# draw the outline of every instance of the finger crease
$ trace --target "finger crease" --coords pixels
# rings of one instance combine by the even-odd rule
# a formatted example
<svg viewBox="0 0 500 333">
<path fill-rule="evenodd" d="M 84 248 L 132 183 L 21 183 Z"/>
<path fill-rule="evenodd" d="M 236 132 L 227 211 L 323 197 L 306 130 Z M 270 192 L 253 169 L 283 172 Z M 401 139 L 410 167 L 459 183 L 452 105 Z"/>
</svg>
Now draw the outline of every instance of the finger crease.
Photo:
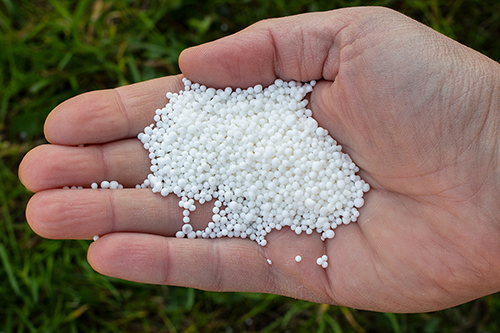
<svg viewBox="0 0 500 333">
<path fill-rule="evenodd" d="M 108 193 L 109 199 L 108 218 L 108 219 L 111 223 L 111 230 L 113 231 L 117 231 L 118 229 L 116 228 L 117 222 L 117 218 L 115 200 L 114 191 L 110 190 L 112 191 L 104 191 Z"/>
<path fill-rule="evenodd" d="M 118 106 L 118 108 L 122 114 L 124 119 L 125 119 L 126 125 L 126 131 L 125 135 L 130 135 L 131 131 L 131 123 L 129 113 L 125 104 L 123 98 L 118 89 L 113 89 L 116 99 L 116 103 Z"/>
<path fill-rule="evenodd" d="M 164 243 L 166 247 L 161 265 L 162 269 L 162 274 L 163 278 L 161 282 L 162 285 L 168 285 L 172 283 L 170 280 L 169 282 L 170 270 L 169 264 L 170 260 L 170 243 L 171 242 L 168 241 L 164 242 Z"/>
<path fill-rule="evenodd" d="M 220 247 L 218 246 L 218 242 L 213 242 L 211 254 L 211 256 L 216 257 L 214 258 L 210 258 L 210 262 L 214 262 L 213 268 L 213 272 L 212 276 L 213 284 L 214 291 L 223 291 L 224 282 L 222 265 L 222 260 Z"/>
<path fill-rule="evenodd" d="M 259 250 L 265 270 L 267 279 L 264 280 L 264 285 L 259 287 L 260 288 L 267 291 L 268 293 L 279 294 L 284 294 L 281 287 L 279 282 L 278 284 L 278 279 L 276 273 L 276 269 L 274 269 L 273 265 L 268 263 L 267 261 L 270 257 L 268 253 L 267 248 L 259 246 Z"/>
<path fill-rule="evenodd" d="M 281 74 L 281 63 L 279 55 L 279 53 L 273 33 L 270 27 L 268 30 L 268 34 L 271 41 L 271 43 L 273 50 L 273 58 L 275 77 L 279 78 Z"/>
<path fill-rule="evenodd" d="M 105 180 L 108 179 L 108 175 L 110 174 L 109 169 L 109 164 L 106 157 L 105 146 L 101 145 L 96 145 L 98 146 L 94 146 L 98 149 L 98 154 L 99 164 L 97 165 L 101 165 L 102 172 L 101 176 L 101 180 Z"/>
</svg>

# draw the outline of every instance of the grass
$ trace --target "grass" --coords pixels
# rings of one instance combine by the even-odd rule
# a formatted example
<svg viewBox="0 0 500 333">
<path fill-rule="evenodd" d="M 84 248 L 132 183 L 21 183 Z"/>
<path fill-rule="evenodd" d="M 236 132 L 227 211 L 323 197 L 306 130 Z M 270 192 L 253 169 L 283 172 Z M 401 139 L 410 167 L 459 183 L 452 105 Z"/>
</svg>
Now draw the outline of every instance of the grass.
<svg viewBox="0 0 500 333">
<path fill-rule="evenodd" d="M 242 293 L 216 293 L 176 287 L 143 285 L 101 276 L 92 270 L 86 260 L 87 241 L 56 241 L 43 239 L 34 234 L 25 222 L 24 209 L 30 195 L 17 180 L 17 167 L 23 155 L 32 147 L 44 142 L 42 130 L 44 119 L 53 107 L 67 98 L 89 90 L 113 87 L 156 77 L 178 73 L 177 57 L 184 48 L 218 38 L 239 30 L 260 19 L 317 10 L 323 10 L 355 5 L 384 5 L 398 10 L 495 59 L 500 61 L 500 5 L 497 0 L 415 1 L 376 0 L 330 1 L 282 0 L 169 0 L 165 1 L 105 0 L 0 0 L 0 287 L 0 332 L 336 332 L 499 332 L 500 295 L 492 295 L 454 308 L 432 313 L 407 315 L 361 311 L 340 307 L 316 304 L 273 295 Z"/>
</svg>

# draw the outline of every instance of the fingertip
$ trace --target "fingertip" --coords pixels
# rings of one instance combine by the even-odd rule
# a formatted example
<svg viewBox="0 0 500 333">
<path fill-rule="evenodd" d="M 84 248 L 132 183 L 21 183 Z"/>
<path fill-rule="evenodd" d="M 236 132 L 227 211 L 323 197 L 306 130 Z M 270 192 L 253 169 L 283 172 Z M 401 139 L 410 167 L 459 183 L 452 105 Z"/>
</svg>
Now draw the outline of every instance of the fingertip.
<svg viewBox="0 0 500 333">
<path fill-rule="evenodd" d="M 147 234 L 121 233 L 112 233 L 102 236 L 96 241 L 90 244 L 87 255 L 87 259 L 92 268 L 99 273 L 108 276 L 141 283 L 160 284 L 164 283 L 165 261 L 164 259 L 166 251 L 165 244 L 161 237 Z"/>
<path fill-rule="evenodd" d="M 27 204 L 25 213 L 27 222 L 31 228 L 35 233 L 41 237 L 49 239 L 57 239 L 56 235 L 58 229 L 57 225 L 49 222 L 50 214 L 47 217 L 46 211 L 51 211 L 51 207 L 54 203 L 47 201 L 45 196 L 43 192 L 41 193 L 37 193 L 31 197 Z"/>
<path fill-rule="evenodd" d="M 47 141 L 54 144 L 67 145 L 75 145 L 108 142 L 113 140 L 126 138 L 128 135 L 129 125 L 127 116 L 124 116 L 124 108 L 117 94 L 114 90 L 99 90 L 85 93 L 69 99 L 58 105 L 48 116 L 44 125 L 44 131 Z M 103 130 L 103 123 L 108 130 Z"/>
<path fill-rule="evenodd" d="M 78 106 L 77 99 L 78 95 L 62 102 L 58 105 L 50 112 L 45 121 L 44 126 L 44 132 L 45 138 L 49 143 L 56 144 L 62 144 L 66 143 L 67 139 L 66 128 L 68 128 L 68 120 L 71 121 L 71 117 L 69 120 L 66 116 L 66 110 L 71 110 Z M 66 124 L 66 126 L 61 126 L 62 124 Z"/>
<path fill-rule="evenodd" d="M 44 123 L 43 130 L 46 141 L 50 143 L 54 143 L 58 141 L 57 138 L 56 131 L 54 131 L 52 127 L 53 121 L 52 119 L 57 112 L 58 114 L 58 108 L 59 108 L 61 104 L 60 104 L 54 108 L 48 115 Z"/>
<path fill-rule="evenodd" d="M 33 200 L 33 195 L 28 202 L 26 206 L 25 214 L 26 220 L 28 224 L 33 231 L 38 234 L 35 229 L 34 227 L 35 223 L 32 223 L 35 221 L 32 207 L 34 203 Z"/>
<path fill-rule="evenodd" d="M 109 209 L 103 196 L 95 195 L 90 189 L 76 190 L 54 189 L 37 192 L 33 195 L 29 201 L 26 208 L 26 218 L 28 223 L 34 232 L 42 237 L 50 239 L 90 239 L 95 233 L 104 232 L 103 230 L 108 230 L 108 224 L 100 222 L 109 218 Z"/>
<path fill-rule="evenodd" d="M 100 273 L 104 275 L 109 275 L 105 274 L 104 267 L 101 267 L 104 262 L 105 264 L 106 258 L 106 254 L 109 252 L 105 250 L 108 242 L 108 238 L 107 235 L 100 235 L 98 240 L 92 242 L 89 246 L 87 253 L 87 260 L 90 265 L 95 271 Z"/>
<path fill-rule="evenodd" d="M 28 190 L 32 192 L 29 180 L 29 173 L 30 167 L 29 169 L 30 158 L 28 155 L 32 152 L 30 151 L 24 156 L 19 165 L 18 170 L 18 176 L 19 180 Z"/>
<path fill-rule="evenodd" d="M 18 176 L 21 183 L 31 192 L 37 192 L 40 188 L 38 180 L 40 179 L 39 174 L 39 169 L 38 165 L 40 153 L 44 150 L 44 145 L 34 148 L 25 155 L 19 165 L 18 170 Z"/>
</svg>

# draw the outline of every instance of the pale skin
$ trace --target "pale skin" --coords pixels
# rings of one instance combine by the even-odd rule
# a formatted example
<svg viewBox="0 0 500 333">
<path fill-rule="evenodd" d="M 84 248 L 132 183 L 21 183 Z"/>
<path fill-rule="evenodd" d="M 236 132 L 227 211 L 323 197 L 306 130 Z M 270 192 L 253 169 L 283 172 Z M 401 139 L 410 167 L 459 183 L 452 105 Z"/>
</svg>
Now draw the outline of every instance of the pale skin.
<svg viewBox="0 0 500 333">
<path fill-rule="evenodd" d="M 175 196 L 164 198 L 148 189 L 134 189 L 147 177 L 150 162 L 136 135 L 152 122 L 154 111 L 166 104 L 165 92 L 182 89 L 181 76 L 167 77 L 115 89 L 83 94 L 61 104 L 48 117 L 45 127 L 46 137 L 51 144 L 38 147 L 27 154 L 20 167 L 20 178 L 27 188 L 35 193 L 27 206 L 27 219 L 34 231 L 44 237 L 56 239 L 90 239 L 95 235 L 103 236 L 88 249 L 88 260 L 95 270 L 105 275 L 146 283 L 186 286 L 209 290 L 275 293 L 312 301 L 378 311 L 401 312 L 422 312 L 447 308 L 500 290 L 500 222 L 498 194 L 498 133 L 500 105 L 500 64 L 396 12 L 381 8 L 355 8 L 263 21 L 227 38 L 186 50 L 180 56 L 180 66 L 184 75 L 194 81 L 216 87 L 246 87 L 258 84 L 268 85 L 276 79 L 306 81 L 319 80 L 309 99 L 313 115 L 343 147 L 361 169 L 360 176 L 371 184 L 358 222 L 339 227 L 334 239 L 322 242 L 318 234 L 298 236 L 286 228 L 267 235 L 268 245 L 263 247 L 247 239 L 178 239 L 173 236 L 182 225 L 182 211 Z M 211 206 L 206 203 L 191 215 L 194 228 L 203 228 L 211 217 Z M 90 190 L 90 183 L 101 180 L 116 180 L 126 186 L 124 190 Z M 315 259 L 325 254 L 329 257 L 327 270 L 318 266 Z M 83 185 L 85 190 L 61 190 L 64 185 Z M 295 255 L 302 255 L 301 263 L 295 262 Z"/>
</svg>

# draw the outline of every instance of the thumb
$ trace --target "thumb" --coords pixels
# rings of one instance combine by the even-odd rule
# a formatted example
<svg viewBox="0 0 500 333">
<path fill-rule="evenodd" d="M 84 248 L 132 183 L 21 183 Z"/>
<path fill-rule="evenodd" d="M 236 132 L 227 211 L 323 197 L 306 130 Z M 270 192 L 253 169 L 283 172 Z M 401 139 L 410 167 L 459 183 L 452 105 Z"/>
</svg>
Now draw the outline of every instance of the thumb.
<svg viewBox="0 0 500 333">
<path fill-rule="evenodd" d="M 340 32 L 345 29 L 351 29 L 355 26 L 354 22 L 381 10 L 380 8 L 348 8 L 328 12 L 312 13 L 304 14 L 282 18 L 265 20 L 254 24 L 238 33 L 209 43 L 187 49 L 182 52 L 179 59 L 179 63 L 182 73 L 191 80 L 215 87 L 221 87 L 230 86 L 243 88 L 257 84 L 269 85 L 277 78 L 288 80 L 306 81 L 324 79 L 333 81 L 339 69 L 339 55 L 341 46 L 346 40 L 338 37 Z"/>
</svg>

